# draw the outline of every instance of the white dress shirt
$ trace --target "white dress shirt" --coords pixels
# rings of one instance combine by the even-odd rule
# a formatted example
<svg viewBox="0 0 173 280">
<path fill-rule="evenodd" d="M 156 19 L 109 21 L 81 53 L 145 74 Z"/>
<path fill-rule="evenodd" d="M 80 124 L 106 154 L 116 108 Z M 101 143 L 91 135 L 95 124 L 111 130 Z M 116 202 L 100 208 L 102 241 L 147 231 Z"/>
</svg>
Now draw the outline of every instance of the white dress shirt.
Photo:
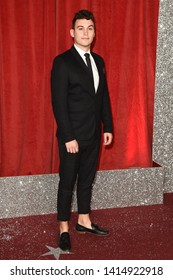
<svg viewBox="0 0 173 280">
<path fill-rule="evenodd" d="M 98 70 L 93 57 L 92 56 L 90 50 L 87 53 L 91 54 L 90 55 L 90 57 L 92 69 L 94 81 L 95 92 L 97 91 L 99 83 L 99 77 Z M 87 66 L 85 54 L 86 52 L 84 51 L 74 44 L 75 49 L 77 50 L 80 56 L 81 56 Z"/>
</svg>

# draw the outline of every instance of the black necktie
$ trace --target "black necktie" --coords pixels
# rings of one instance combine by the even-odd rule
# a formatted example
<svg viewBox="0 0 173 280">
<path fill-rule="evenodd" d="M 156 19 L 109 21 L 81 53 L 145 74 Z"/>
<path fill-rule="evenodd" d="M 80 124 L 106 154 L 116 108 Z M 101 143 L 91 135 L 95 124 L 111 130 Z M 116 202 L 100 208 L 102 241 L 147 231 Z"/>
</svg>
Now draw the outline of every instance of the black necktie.
<svg viewBox="0 0 173 280">
<path fill-rule="evenodd" d="M 94 81 L 92 67 L 91 65 L 90 54 L 88 53 L 83 54 L 85 55 L 86 60 L 89 71 L 92 79 L 93 84 L 94 86 Z"/>
</svg>

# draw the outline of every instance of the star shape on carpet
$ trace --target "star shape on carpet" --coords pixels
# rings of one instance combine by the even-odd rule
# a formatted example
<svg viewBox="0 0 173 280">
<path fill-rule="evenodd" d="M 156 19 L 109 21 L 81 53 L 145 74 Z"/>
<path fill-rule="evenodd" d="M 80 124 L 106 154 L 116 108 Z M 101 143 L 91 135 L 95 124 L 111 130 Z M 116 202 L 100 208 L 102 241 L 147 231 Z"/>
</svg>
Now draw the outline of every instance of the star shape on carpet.
<svg viewBox="0 0 173 280">
<path fill-rule="evenodd" d="M 46 246 L 48 245 L 45 246 L 49 249 L 49 252 L 46 253 L 41 255 L 42 256 L 53 255 L 55 258 L 56 259 L 58 260 L 61 254 L 70 254 L 70 252 L 61 250 L 58 246 L 58 248 L 54 248 L 50 246 Z"/>
</svg>

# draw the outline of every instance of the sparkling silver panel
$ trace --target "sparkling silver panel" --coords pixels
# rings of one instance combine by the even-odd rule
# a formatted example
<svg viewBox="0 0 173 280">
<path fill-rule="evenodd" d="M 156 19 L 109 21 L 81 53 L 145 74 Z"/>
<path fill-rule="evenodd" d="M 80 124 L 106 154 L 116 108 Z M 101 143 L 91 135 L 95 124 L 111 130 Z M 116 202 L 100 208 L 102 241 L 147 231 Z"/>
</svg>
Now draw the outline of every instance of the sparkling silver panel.
<svg viewBox="0 0 173 280">
<path fill-rule="evenodd" d="M 155 102 L 154 127 L 153 157 L 154 161 L 158 162 L 160 165 L 165 167 L 165 177 L 164 192 L 173 192 L 173 0 L 161 0 L 160 3 L 159 21 L 158 32 L 157 60 L 156 67 L 156 79 Z"/>
<path fill-rule="evenodd" d="M 96 179 L 93 188 L 93 195 L 91 209 L 100 209 L 131 206 L 144 205 L 161 204 L 163 201 L 163 191 L 164 169 L 160 166 L 159 168 L 137 169 L 105 171 L 98 171 Z M 1 178 L 0 181 L 1 196 L 0 201 L 0 218 L 4 218 L 55 213 L 56 211 L 56 201 L 59 176 L 58 174 L 47 174 L 49 175 L 27 176 L 11 177 Z M 71 210 L 76 211 L 76 197 L 75 194 Z"/>
</svg>

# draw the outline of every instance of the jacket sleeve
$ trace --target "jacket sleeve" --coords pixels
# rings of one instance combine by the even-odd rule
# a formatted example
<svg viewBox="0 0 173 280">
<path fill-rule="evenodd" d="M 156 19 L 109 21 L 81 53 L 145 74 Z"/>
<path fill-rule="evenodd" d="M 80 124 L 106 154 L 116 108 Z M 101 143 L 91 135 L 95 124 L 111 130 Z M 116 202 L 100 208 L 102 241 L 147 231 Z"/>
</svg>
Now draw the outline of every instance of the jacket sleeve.
<svg viewBox="0 0 173 280">
<path fill-rule="evenodd" d="M 113 129 L 112 116 L 110 103 L 110 99 L 109 96 L 107 83 L 105 71 L 104 60 L 103 62 L 103 67 L 104 83 L 103 99 L 102 110 L 102 114 L 103 130 L 104 132 L 108 132 L 113 133 Z"/>
<path fill-rule="evenodd" d="M 53 110 L 56 121 L 58 128 L 58 134 L 63 142 L 65 143 L 74 140 L 75 138 L 72 127 L 70 121 L 68 111 L 68 70 L 66 65 L 65 62 L 62 57 L 58 56 L 54 59 L 51 74 L 51 86 L 52 102 Z"/>
</svg>

